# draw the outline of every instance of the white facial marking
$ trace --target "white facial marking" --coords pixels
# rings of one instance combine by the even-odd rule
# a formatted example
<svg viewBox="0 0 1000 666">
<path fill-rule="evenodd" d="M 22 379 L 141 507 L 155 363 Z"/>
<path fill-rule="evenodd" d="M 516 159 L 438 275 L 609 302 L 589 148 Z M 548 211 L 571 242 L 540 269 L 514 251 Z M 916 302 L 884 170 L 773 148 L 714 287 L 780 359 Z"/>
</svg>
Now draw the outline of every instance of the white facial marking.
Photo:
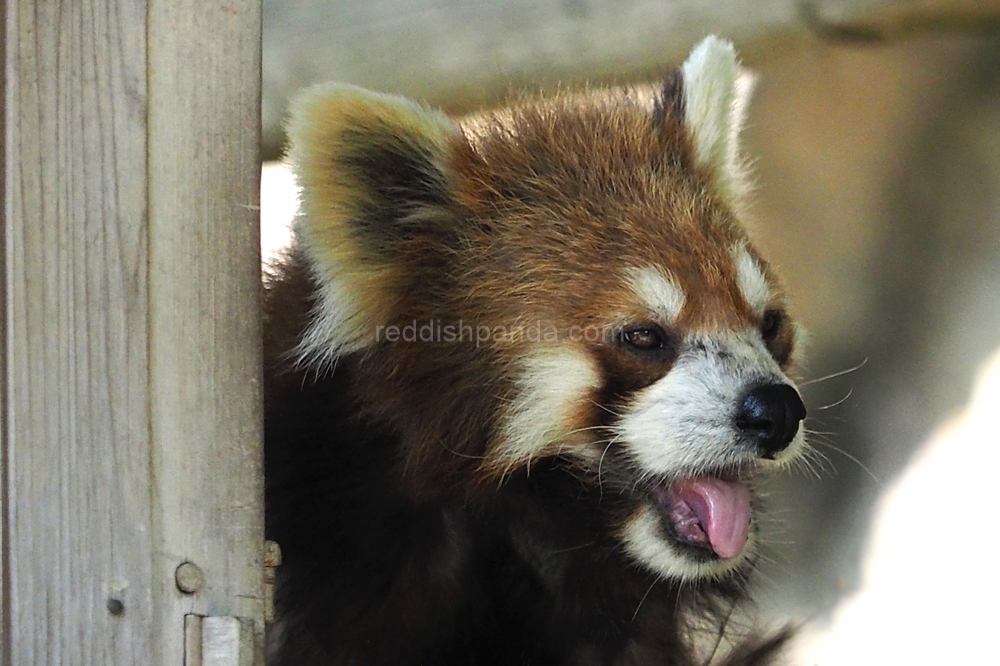
<svg viewBox="0 0 1000 666">
<path fill-rule="evenodd" d="M 626 551 L 634 558 L 664 577 L 682 580 L 696 580 L 723 576 L 737 567 L 745 560 L 747 554 L 754 552 L 756 538 L 752 529 L 748 536 L 747 542 L 741 554 L 732 558 L 723 560 L 717 559 L 697 561 L 689 557 L 678 548 L 666 537 L 661 519 L 651 506 L 643 506 L 626 524 L 621 536 Z"/>
<path fill-rule="evenodd" d="M 691 339 L 686 342 L 687 348 L 664 377 L 637 393 L 615 427 L 618 440 L 636 463 L 640 476 L 667 481 L 710 473 L 728 465 L 782 466 L 798 455 L 804 445 L 804 434 L 801 426 L 790 444 L 772 460 L 759 458 L 755 445 L 747 441 L 735 422 L 740 401 L 750 389 L 762 383 L 790 383 L 766 348 L 756 331 L 749 331 Z M 640 563 L 663 576 L 686 580 L 721 577 L 740 565 L 756 549 L 753 529 L 741 554 L 735 558 L 698 561 L 679 547 L 665 531 L 660 510 L 646 503 L 626 523 L 620 535 L 626 551 Z"/>
<path fill-rule="evenodd" d="M 629 271 L 629 281 L 636 295 L 650 311 L 667 323 L 671 322 L 677 319 L 683 309 L 686 298 L 685 293 L 672 278 L 661 270 L 653 267 L 640 268 Z"/>
<path fill-rule="evenodd" d="M 744 246 L 737 246 L 732 252 L 737 271 L 738 285 L 743 296 L 755 313 L 762 315 L 771 298 L 770 290 L 765 276 L 760 266 Z"/>
<path fill-rule="evenodd" d="M 616 427 L 626 448 L 637 462 L 642 472 L 652 477 L 694 476 L 729 464 L 745 463 L 756 457 L 756 452 L 739 445 L 740 435 L 735 426 L 735 415 L 741 397 L 755 385 L 768 382 L 790 383 L 755 333 L 747 332 L 722 339 L 712 338 L 699 341 L 700 348 L 682 354 L 666 376 L 638 392 Z M 787 461 L 797 454 L 802 445 L 803 435 L 801 427 L 793 441 L 774 461 L 760 460 L 758 464 Z"/>
<path fill-rule="evenodd" d="M 574 424 L 573 413 L 600 383 L 598 372 L 590 358 L 576 348 L 564 346 L 545 349 L 523 359 L 516 400 L 510 405 L 503 431 L 503 440 L 493 455 L 500 467 L 507 470 L 529 461 L 544 452 L 571 443 L 568 439 Z"/>
</svg>

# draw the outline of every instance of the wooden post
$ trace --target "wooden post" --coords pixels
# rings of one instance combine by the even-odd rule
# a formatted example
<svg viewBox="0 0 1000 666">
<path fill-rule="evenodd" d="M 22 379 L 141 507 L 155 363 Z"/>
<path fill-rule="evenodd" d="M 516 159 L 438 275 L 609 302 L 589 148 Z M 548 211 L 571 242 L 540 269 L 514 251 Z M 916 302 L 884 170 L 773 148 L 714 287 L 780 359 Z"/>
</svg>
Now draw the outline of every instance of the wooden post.
<svg viewBox="0 0 1000 666">
<path fill-rule="evenodd" d="M 0 420 L 2 552 L 2 663 L 11 666 L 74 664 L 260 664 L 264 613 L 259 299 L 258 154 L 261 0 L 5 0 L 0 6 L 0 168 L 0 285 Z"/>
</svg>

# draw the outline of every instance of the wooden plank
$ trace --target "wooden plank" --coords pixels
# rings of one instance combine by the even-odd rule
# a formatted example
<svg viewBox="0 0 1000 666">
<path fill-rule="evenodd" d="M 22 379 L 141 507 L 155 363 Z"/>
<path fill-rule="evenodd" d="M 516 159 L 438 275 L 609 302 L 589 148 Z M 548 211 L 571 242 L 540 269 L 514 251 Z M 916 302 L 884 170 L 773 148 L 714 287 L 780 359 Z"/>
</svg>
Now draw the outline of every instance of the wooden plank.
<svg viewBox="0 0 1000 666">
<path fill-rule="evenodd" d="M 263 522 L 261 458 L 258 195 L 260 1 L 208 2 L 161 0 L 7 0 L 0 5 L 3 128 L 0 287 L 0 443 L 3 483 L 2 663 L 19 666 L 73 664 L 182 664 L 185 657 L 185 614 L 220 615 L 243 660 L 260 659 L 263 610 Z M 186 561 L 181 577 L 182 593 L 174 573 Z"/>
<path fill-rule="evenodd" d="M 145 3 L 115 0 L 60 2 L 45 0 L 4 1 L 4 98 L 3 207 L 5 368 L 2 434 L 7 488 L 5 600 L 6 664 L 26 665 L 146 663 L 152 649 L 150 441 L 149 437 L 147 327 Z"/>
<path fill-rule="evenodd" d="M 8 537 L 9 532 L 8 493 L 8 435 L 6 425 L 8 421 L 8 368 L 5 350 L 10 349 L 8 336 L 6 287 L 7 283 L 7 222 L 9 210 L 7 195 L 7 174 L 9 170 L 6 165 L 8 137 L 7 128 L 7 64 L 10 60 L 7 47 L 13 38 L 7 36 L 7 16 L 11 11 L 9 5 L 0 6 L 0 665 L 11 664 L 10 645 L 10 615 L 7 609 L 10 580 Z"/>
<path fill-rule="evenodd" d="M 260 0 L 149 0 L 149 88 L 150 344 L 155 534 L 162 545 L 154 569 L 158 590 L 156 654 L 171 664 L 183 663 L 182 636 L 184 614 L 231 616 L 251 622 L 259 650 L 263 626 L 263 519 L 260 390 L 259 231 Z M 172 582 L 175 569 L 188 560 L 203 572 L 204 587 L 195 594 L 183 595 Z"/>
</svg>

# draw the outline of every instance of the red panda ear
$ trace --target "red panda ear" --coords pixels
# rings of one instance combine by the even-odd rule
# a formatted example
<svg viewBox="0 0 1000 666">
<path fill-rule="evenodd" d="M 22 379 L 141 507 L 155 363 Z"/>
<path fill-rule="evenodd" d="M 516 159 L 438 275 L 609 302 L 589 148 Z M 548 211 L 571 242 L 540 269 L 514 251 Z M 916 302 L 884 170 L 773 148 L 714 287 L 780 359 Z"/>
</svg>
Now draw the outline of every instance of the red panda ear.
<svg viewBox="0 0 1000 666">
<path fill-rule="evenodd" d="M 753 86 L 753 76 L 745 70 L 741 70 L 734 47 L 731 43 L 715 36 L 709 36 L 696 46 L 680 69 L 684 123 L 693 140 L 697 162 L 714 173 L 719 190 L 734 204 L 743 201 L 749 184 L 739 150 L 739 135 L 743 125 L 746 108 Z"/>
<path fill-rule="evenodd" d="M 326 360 L 365 347 L 375 338 L 377 326 L 386 324 L 397 309 L 406 245 L 446 215 L 450 204 L 448 158 L 455 142 L 464 140 L 457 127 L 445 115 L 425 108 L 406 99 L 374 93 L 353 86 L 324 84 L 310 89 L 293 101 L 288 127 L 290 158 L 301 192 L 301 212 L 295 226 L 296 240 L 318 284 L 318 300 L 311 324 L 298 350 L 304 361 Z"/>
</svg>

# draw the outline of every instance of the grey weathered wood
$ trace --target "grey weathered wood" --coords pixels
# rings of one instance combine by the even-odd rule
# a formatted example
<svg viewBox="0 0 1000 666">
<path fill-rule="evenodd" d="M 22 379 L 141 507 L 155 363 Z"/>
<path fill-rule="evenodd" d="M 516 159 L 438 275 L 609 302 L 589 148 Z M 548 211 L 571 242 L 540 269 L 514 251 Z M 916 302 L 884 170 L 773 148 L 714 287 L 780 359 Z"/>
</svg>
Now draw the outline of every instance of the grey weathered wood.
<svg viewBox="0 0 1000 666">
<path fill-rule="evenodd" d="M 2 260 L 0 449 L 3 455 L 3 663 L 18 666 L 73 664 L 181 664 L 184 657 L 184 614 L 191 612 L 243 617 L 260 639 L 263 605 L 257 225 L 256 219 L 260 4 L 245 0 L 5 0 L 0 6 L 2 77 Z M 185 559 L 197 563 L 205 573 L 205 589 L 186 596 L 175 585 L 174 570 Z"/>
<path fill-rule="evenodd" d="M 150 67 L 149 163 L 151 431 L 155 444 L 152 457 L 156 531 L 163 545 L 153 569 L 158 587 L 156 653 L 174 656 L 164 663 L 181 663 L 180 641 L 185 613 L 232 616 L 253 620 L 263 640 L 263 565 L 259 283 L 259 183 L 258 142 L 259 121 L 260 5 L 256 0 L 150 0 L 148 27 Z M 175 568 L 186 559 L 196 564 L 205 576 L 205 587 L 195 595 L 182 595 L 174 583 Z"/>
<path fill-rule="evenodd" d="M 7 526 L 7 654 L 10 665 L 99 664 L 141 663 L 152 649 L 151 516 L 147 317 L 146 149 L 145 8 L 142 2 L 7 0 L 4 51 L 5 124 L 3 221 L 6 360 L 3 436 L 9 504 L 5 507 Z M 118 599 L 125 609 L 119 616 L 108 613 L 109 596 Z"/>
</svg>

